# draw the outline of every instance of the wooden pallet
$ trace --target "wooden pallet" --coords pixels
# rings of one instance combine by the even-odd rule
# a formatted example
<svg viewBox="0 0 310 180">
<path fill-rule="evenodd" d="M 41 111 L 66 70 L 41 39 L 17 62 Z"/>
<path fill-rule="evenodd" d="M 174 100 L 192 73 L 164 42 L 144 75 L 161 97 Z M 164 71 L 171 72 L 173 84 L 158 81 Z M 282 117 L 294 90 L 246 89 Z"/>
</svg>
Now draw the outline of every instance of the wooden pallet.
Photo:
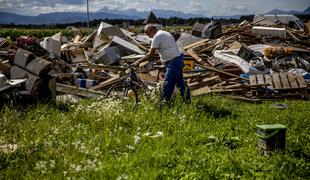
<svg viewBox="0 0 310 180">
<path fill-rule="evenodd" d="M 299 89 L 307 88 L 307 85 L 304 79 L 301 75 L 297 75 L 290 73 L 274 73 L 271 75 L 266 75 L 260 74 L 254 75 L 250 75 L 250 85 L 262 85 L 262 86 L 267 84 L 267 88 L 278 90 L 282 90 Z"/>
</svg>

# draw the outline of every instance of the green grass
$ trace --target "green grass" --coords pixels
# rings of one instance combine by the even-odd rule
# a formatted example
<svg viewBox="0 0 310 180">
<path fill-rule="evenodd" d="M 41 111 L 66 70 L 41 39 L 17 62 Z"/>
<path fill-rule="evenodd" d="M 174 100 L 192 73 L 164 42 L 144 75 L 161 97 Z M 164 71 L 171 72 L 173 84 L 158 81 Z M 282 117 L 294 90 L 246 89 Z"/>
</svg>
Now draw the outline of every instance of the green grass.
<svg viewBox="0 0 310 180">
<path fill-rule="evenodd" d="M 134 112 L 130 111 L 131 106 L 125 103 L 98 101 L 84 101 L 78 105 L 61 104 L 57 105 L 41 105 L 20 109 L 7 107 L 2 109 L 0 115 L 0 145 L 11 144 L 17 145 L 17 150 L 9 152 L 0 147 L 0 177 L 7 179 L 17 179 L 21 178 L 34 179 L 59 179 L 63 178 L 108 179 L 232 179 L 238 178 L 249 179 L 308 179 L 310 175 L 310 120 L 309 101 L 284 101 L 289 107 L 283 110 L 269 108 L 274 102 L 268 102 L 260 104 L 253 104 L 235 101 L 216 96 L 208 96 L 194 99 L 190 105 L 184 105 L 177 100 L 171 108 L 158 109 L 153 101 L 143 101 Z M 288 127 L 285 153 L 277 152 L 270 156 L 266 157 L 260 155 L 257 148 L 256 125 L 265 123 L 281 123 Z M 210 135 L 219 138 L 216 142 L 210 144 Z"/>
</svg>

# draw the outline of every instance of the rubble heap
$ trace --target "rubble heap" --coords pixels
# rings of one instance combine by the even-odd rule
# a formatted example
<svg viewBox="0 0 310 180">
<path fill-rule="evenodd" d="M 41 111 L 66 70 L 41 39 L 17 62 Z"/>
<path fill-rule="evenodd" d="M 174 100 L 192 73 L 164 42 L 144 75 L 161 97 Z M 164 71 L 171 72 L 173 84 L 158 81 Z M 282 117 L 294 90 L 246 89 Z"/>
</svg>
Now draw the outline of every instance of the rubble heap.
<svg viewBox="0 0 310 180">
<path fill-rule="evenodd" d="M 275 23 L 261 24 L 268 17 L 262 17 L 251 22 L 245 21 L 237 25 L 222 26 L 219 22 L 212 22 L 208 24 L 195 24 L 190 32 L 183 32 L 177 41 L 180 51 L 184 53 L 185 66 L 184 71 L 184 76 L 194 96 L 213 93 L 218 93 L 233 98 L 254 102 L 264 99 L 291 98 L 307 98 L 310 79 L 309 75 L 310 65 L 310 37 L 308 32 L 309 26 L 305 24 L 304 29 L 297 29 L 279 21 Z M 22 37 L 18 38 L 15 43 L 8 38 L 0 38 L 0 98 L 9 100 L 13 97 L 19 99 L 28 98 L 37 99 L 55 99 L 56 94 L 73 94 L 80 97 L 105 97 L 108 89 L 116 83 L 123 81 L 129 76 L 124 65 L 130 64 L 143 57 L 149 49 L 150 40 L 145 34 L 136 34 L 109 24 L 102 22 L 97 30 L 86 37 L 77 32 L 71 41 L 59 33 L 51 37 L 47 37 L 40 43 L 36 38 Z M 163 79 L 163 70 L 155 68 L 160 60 L 157 55 L 152 61 L 142 65 L 137 74 L 142 81 L 149 85 L 153 85 Z"/>
</svg>

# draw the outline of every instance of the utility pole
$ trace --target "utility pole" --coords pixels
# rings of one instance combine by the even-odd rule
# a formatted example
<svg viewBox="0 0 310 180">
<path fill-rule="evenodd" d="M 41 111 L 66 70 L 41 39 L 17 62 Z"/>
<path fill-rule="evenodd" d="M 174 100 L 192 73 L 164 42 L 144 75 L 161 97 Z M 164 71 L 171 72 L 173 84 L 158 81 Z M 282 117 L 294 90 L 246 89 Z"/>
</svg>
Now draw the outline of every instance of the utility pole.
<svg viewBox="0 0 310 180">
<path fill-rule="evenodd" d="M 88 30 L 90 28 L 89 19 L 89 0 L 87 0 L 87 10 L 88 24 Z"/>
</svg>

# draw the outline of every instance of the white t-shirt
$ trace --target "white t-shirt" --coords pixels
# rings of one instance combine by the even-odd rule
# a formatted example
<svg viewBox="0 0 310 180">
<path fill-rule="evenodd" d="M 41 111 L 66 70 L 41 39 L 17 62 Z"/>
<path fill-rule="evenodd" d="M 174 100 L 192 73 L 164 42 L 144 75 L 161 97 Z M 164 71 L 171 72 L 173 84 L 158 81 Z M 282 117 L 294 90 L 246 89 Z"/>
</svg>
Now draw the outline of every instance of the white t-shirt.
<svg viewBox="0 0 310 180">
<path fill-rule="evenodd" d="M 151 44 L 151 48 L 156 48 L 159 54 L 160 58 L 163 63 L 165 63 L 179 56 L 180 56 L 180 52 L 177 46 L 173 36 L 168 32 L 160 30 L 159 29 L 153 38 Z"/>
</svg>

